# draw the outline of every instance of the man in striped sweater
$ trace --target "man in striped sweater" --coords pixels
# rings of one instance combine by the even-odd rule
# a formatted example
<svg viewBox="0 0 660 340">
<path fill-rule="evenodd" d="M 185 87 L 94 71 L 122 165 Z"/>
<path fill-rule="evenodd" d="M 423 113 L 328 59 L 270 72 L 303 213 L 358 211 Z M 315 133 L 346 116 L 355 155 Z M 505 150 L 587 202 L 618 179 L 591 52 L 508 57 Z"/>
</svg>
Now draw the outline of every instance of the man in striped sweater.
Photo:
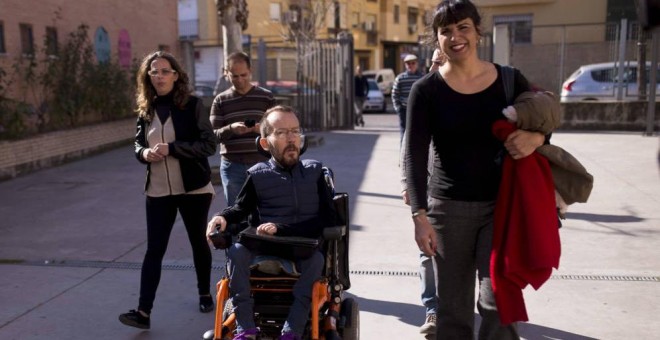
<svg viewBox="0 0 660 340">
<path fill-rule="evenodd" d="M 249 56 L 242 52 L 231 53 L 226 62 L 226 75 L 231 81 L 232 87 L 217 95 L 211 107 L 210 118 L 215 134 L 220 145 L 220 153 L 221 157 L 220 172 L 225 197 L 228 206 L 234 205 L 235 200 L 247 177 L 247 169 L 259 162 L 267 160 L 267 158 L 257 152 L 255 140 L 259 134 L 260 128 L 259 122 L 266 110 L 275 105 L 275 99 L 269 90 L 251 84 L 251 64 Z"/>
<path fill-rule="evenodd" d="M 406 125 L 406 114 L 408 97 L 414 82 L 423 76 L 422 72 L 419 70 L 417 57 L 413 54 L 407 54 L 404 59 L 405 68 L 406 70 L 398 75 L 394 80 L 391 98 L 392 98 L 394 108 L 399 117 L 400 134 L 402 140 Z"/>
</svg>

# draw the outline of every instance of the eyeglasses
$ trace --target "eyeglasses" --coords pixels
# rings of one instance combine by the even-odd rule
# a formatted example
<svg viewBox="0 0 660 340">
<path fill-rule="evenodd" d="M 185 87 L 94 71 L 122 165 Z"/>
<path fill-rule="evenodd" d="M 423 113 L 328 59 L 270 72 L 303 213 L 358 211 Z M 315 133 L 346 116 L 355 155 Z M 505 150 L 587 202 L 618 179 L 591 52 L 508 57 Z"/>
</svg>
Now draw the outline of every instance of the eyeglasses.
<svg viewBox="0 0 660 340">
<path fill-rule="evenodd" d="M 300 137 L 302 134 L 302 128 L 293 128 L 291 129 L 278 129 L 273 132 L 274 133 L 269 134 L 273 136 L 277 139 L 282 139 L 286 138 L 290 134 L 294 136 L 295 137 Z"/>
<path fill-rule="evenodd" d="M 151 69 L 153 70 L 148 71 L 148 75 L 152 76 L 153 77 L 160 75 L 164 77 L 166 77 L 176 73 L 176 71 L 171 69 L 159 69 L 161 70 L 155 69 Z"/>
</svg>

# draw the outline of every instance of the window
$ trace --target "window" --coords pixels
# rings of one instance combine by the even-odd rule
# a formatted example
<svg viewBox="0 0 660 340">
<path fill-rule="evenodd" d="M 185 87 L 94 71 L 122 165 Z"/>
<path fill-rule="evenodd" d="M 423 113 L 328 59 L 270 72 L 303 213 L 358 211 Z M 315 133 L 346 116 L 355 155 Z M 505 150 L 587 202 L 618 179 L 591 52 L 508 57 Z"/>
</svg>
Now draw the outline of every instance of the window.
<svg viewBox="0 0 660 340">
<path fill-rule="evenodd" d="M 344 3 L 335 2 L 327 7 L 326 18 L 326 23 L 328 28 L 336 30 L 339 29 L 344 29 L 348 27 L 349 14 L 347 10 L 347 5 L 348 4 Z"/>
<path fill-rule="evenodd" d="M 417 8 L 413 7 L 408 7 L 408 33 L 411 34 L 416 34 L 418 33 L 418 29 L 417 25 L 418 21 L 419 11 Z"/>
<path fill-rule="evenodd" d="M 21 40 L 21 51 L 23 55 L 27 55 L 31 56 L 34 55 L 34 45 L 32 25 L 20 23 L 19 25 Z"/>
<path fill-rule="evenodd" d="M 0 53 L 6 53 L 4 37 L 4 25 L 2 21 L 0 21 Z"/>
<path fill-rule="evenodd" d="M 509 26 L 512 42 L 516 44 L 528 44 L 532 42 L 532 15 L 508 15 L 504 16 L 494 16 L 494 25 L 501 24 L 509 24 Z"/>
<path fill-rule="evenodd" d="M 270 20 L 274 22 L 279 22 L 281 19 L 281 4 L 279 3 L 270 3 Z"/>
<path fill-rule="evenodd" d="M 360 15 L 359 17 L 359 12 L 352 12 L 351 20 L 351 24 L 352 28 L 357 28 L 359 25 L 360 20 L 359 22 Z"/>
<path fill-rule="evenodd" d="M 54 27 L 46 27 L 46 51 L 47 55 L 57 55 L 58 51 L 58 42 L 57 29 Z"/>
<path fill-rule="evenodd" d="M 393 20 L 395 24 L 398 24 L 400 20 L 400 9 L 399 5 L 394 5 L 393 14 Z"/>
</svg>

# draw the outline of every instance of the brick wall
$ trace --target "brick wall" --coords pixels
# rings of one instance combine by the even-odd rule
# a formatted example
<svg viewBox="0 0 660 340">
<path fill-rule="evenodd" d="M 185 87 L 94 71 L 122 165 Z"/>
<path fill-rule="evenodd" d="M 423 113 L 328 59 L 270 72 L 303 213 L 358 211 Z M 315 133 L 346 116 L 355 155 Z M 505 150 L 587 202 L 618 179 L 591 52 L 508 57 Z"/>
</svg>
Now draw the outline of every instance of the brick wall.
<svg viewBox="0 0 660 340">
<path fill-rule="evenodd" d="M 43 134 L 32 138 L 16 141 L 0 141 L 0 180 L 6 180 L 28 172 L 57 165 L 74 160 L 115 147 L 122 144 L 128 144 L 134 138 L 135 128 L 135 119 L 131 118 L 113 122 L 93 125 L 70 130 L 60 131 Z"/>
<path fill-rule="evenodd" d="M 32 27 L 35 51 L 40 62 L 45 56 L 41 53 L 44 43 L 44 38 L 47 26 L 56 27 L 59 48 L 62 48 L 70 33 L 75 32 L 78 26 L 83 23 L 89 25 L 88 38 L 93 44 L 97 29 L 102 28 L 106 30 L 110 46 L 110 56 L 115 62 L 118 58 L 120 32 L 125 29 L 130 39 L 131 59 L 141 60 L 145 55 L 162 47 L 167 49 L 180 59 L 179 53 L 178 32 L 177 1 L 149 0 L 114 1 L 86 0 L 42 0 L 38 1 L 18 0 L 0 0 L 0 19 L 3 23 L 6 53 L 0 55 L 0 67 L 11 74 L 12 66 L 22 55 L 20 24 L 26 24 Z M 8 97 L 25 101 L 29 97 L 27 92 L 22 92 L 15 82 L 8 90 Z"/>
</svg>

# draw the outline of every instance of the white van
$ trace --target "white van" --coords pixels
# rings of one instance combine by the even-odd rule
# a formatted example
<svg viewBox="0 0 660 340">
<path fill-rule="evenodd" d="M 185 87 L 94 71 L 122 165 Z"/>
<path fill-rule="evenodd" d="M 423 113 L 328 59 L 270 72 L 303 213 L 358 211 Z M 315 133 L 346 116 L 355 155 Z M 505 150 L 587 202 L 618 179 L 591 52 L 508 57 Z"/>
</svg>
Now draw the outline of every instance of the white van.
<svg viewBox="0 0 660 340">
<path fill-rule="evenodd" d="M 392 69 L 381 69 L 377 70 L 367 70 L 363 72 L 364 76 L 371 79 L 374 79 L 376 83 L 384 95 L 390 95 L 392 91 L 393 83 L 395 79 L 396 75 Z"/>
</svg>

